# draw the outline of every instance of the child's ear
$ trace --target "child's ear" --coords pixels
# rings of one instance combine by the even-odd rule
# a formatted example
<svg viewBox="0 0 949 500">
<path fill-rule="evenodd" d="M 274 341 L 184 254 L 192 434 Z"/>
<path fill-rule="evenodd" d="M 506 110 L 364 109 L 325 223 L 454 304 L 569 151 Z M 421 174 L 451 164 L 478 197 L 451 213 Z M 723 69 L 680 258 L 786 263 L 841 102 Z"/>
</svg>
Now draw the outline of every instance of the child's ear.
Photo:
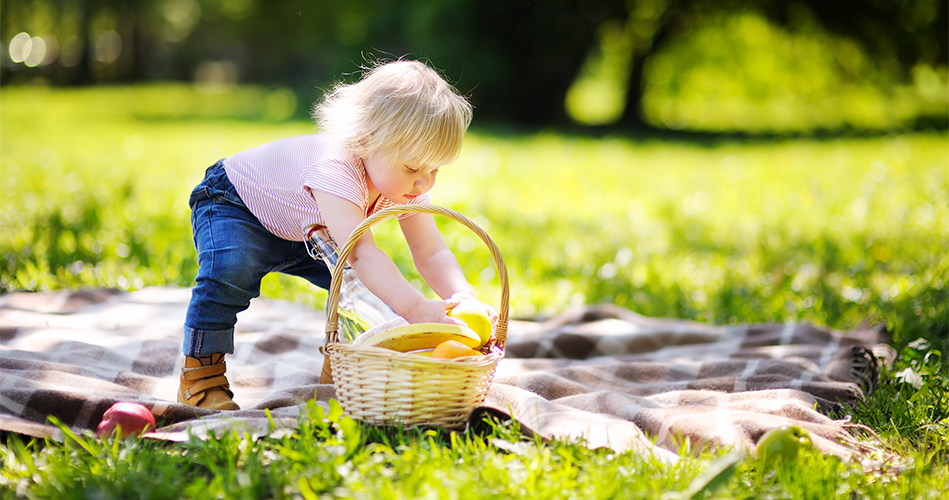
<svg viewBox="0 0 949 500">
<path fill-rule="evenodd" d="M 373 141 L 375 137 L 375 132 L 368 132 L 355 139 L 353 147 L 357 154 L 363 157 L 377 151 L 371 151 L 374 144 L 377 148 L 379 145 L 374 143 Z"/>
<path fill-rule="evenodd" d="M 364 137 L 352 142 L 350 146 L 354 153 L 361 158 L 365 158 L 368 154 L 368 139 Z"/>
</svg>

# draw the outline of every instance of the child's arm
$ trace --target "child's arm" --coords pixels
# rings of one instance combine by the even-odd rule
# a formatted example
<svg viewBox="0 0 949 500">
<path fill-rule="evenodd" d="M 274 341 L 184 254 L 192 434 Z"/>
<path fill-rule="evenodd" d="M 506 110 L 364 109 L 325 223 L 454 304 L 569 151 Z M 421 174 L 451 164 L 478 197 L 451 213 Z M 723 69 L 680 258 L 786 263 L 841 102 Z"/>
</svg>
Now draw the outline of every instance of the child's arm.
<svg viewBox="0 0 949 500">
<path fill-rule="evenodd" d="M 461 268 L 456 258 L 444 241 L 435 223 L 432 215 L 425 213 L 420 213 L 407 218 L 400 220 L 400 225 L 413 256 L 416 267 L 426 282 L 436 294 L 443 298 L 448 298 L 455 294 L 472 294 L 472 288 L 463 275 Z"/>
<path fill-rule="evenodd" d="M 493 324 L 497 318 L 497 311 L 492 307 L 481 303 L 474 297 L 472 287 L 467 281 L 456 258 L 444 241 L 431 215 L 425 212 L 400 220 L 400 225 L 411 250 L 416 267 L 429 286 L 441 297 L 450 302 L 450 308 L 465 300 L 471 300 L 482 306 Z"/>
<path fill-rule="evenodd" d="M 458 302 L 429 300 L 407 282 L 401 272 L 388 255 L 377 247 L 370 231 L 366 231 L 357 242 L 350 255 L 348 261 L 367 288 L 381 299 L 397 313 L 411 323 L 434 322 L 459 324 L 459 321 L 446 315 L 446 310 Z M 365 218 L 360 208 L 351 202 L 340 197 L 314 189 L 312 192 L 319 206 L 322 217 L 330 232 L 341 244 Z M 423 273 L 423 277 L 428 281 L 428 277 Z"/>
</svg>

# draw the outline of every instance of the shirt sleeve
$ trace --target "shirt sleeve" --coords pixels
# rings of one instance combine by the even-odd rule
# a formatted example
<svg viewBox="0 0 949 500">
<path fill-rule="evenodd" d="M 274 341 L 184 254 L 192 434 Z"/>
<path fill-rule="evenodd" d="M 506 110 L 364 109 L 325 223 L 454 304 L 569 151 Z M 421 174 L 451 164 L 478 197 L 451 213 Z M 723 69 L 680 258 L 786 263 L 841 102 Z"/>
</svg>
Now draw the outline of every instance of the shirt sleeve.
<svg viewBox="0 0 949 500">
<path fill-rule="evenodd" d="M 304 170 L 302 184 L 312 190 L 317 190 L 338 196 L 353 203 L 365 211 L 368 206 L 368 188 L 365 182 L 365 175 L 364 170 L 349 162 L 339 159 L 329 159 L 316 162 L 313 166 Z"/>
</svg>

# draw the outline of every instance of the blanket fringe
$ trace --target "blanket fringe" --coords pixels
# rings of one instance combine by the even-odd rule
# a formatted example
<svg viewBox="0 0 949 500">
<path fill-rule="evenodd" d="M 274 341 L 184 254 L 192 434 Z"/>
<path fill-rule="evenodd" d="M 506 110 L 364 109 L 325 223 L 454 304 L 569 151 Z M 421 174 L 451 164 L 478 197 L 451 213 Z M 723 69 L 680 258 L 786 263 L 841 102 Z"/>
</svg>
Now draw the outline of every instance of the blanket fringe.
<svg viewBox="0 0 949 500">
<path fill-rule="evenodd" d="M 909 463 L 897 454 L 884 449 L 885 445 L 881 437 L 871 428 L 863 424 L 855 423 L 843 423 L 842 428 L 849 431 L 844 440 L 844 444 L 848 445 L 856 451 L 857 458 L 865 473 L 878 473 L 895 475 L 905 470 Z M 866 433 L 871 441 L 862 440 L 854 436 L 853 431 Z"/>
</svg>

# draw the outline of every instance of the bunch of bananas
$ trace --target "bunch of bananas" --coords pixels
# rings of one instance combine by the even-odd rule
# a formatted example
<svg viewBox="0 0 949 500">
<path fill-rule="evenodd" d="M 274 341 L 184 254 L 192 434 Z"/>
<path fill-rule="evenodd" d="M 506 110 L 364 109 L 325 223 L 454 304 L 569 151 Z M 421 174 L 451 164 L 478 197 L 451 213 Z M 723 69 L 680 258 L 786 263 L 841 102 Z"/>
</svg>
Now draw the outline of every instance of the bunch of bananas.
<svg viewBox="0 0 949 500">
<path fill-rule="evenodd" d="M 465 326 L 437 323 L 419 323 L 394 327 L 376 333 L 364 335 L 357 340 L 356 345 L 371 346 L 391 349 L 396 351 L 443 359 L 467 356 L 483 355 L 476 349 L 483 344 L 481 337 L 473 330 Z"/>
</svg>

